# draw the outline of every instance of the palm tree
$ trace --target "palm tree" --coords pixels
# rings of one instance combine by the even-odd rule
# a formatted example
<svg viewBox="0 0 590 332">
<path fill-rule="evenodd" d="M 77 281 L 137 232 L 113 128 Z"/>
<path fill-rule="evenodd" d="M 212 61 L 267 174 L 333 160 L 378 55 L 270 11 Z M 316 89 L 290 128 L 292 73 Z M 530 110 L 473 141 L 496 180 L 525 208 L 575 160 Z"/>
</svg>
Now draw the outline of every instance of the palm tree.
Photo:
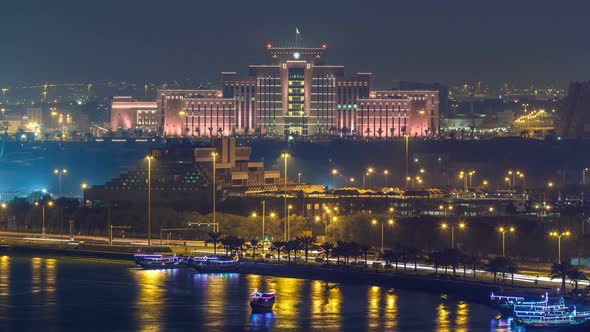
<svg viewBox="0 0 590 332">
<path fill-rule="evenodd" d="M 256 248 L 258 244 L 259 241 L 257 239 L 253 239 L 249 241 L 252 248 L 252 258 L 255 259 L 256 257 Z"/>
<path fill-rule="evenodd" d="M 329 262 L 328 258 L 329 258 L 332 251 L 334 247 L 334 244 L 330 242 L 323 242 L 320 246 L 324 255 L 325 260 L 327 265 Z"/>
<path fill-rule="evenodd" d="M 384 260 L 386 260 L 386 264 L 388 262 L 395 262 L 395 270 L 397 273 L 398 269 L 398 262 L 400 258 L 400 252 L 396 250 L 397 251 L 391 250 L 387 250 L 383 253 L 382 257 L 383 255 Z"/>
<path fill-rule="evenodd" d="M 364 259 L 364 265 L 367 266 L 367 259 L 368 253 L 371 248 L 372 247 L 366 244 L 361 244 L 360 246 L 360 250 Z"/>
<path fill-rule="evenodd" d="M 304 235 L 306 236 L 301 236 L 296 238 L 299 242 L 304 251 L 305 257 L 305 262 L 308 262 L 308 257 L 309 251 L 317 240 L 317 236 L 310 236 Z"/>
<path fill-rule="evenodd" d="M 456 274 L 456 269 L 458 265 L 459 261 L 459 251 L 456 249 L 449 249 L 445 251 L 445 258 L 447 265 L 452 267 L 454 277 Z"/>
<path fill-rule="evenodd" d="M 576 267 L 573 267 L 569 270 L 567 275 L 571 282 L 572 284 L 574 282 L 576 294 L 578 290 L 578 282 L 581 280 L 588 280 L 587 276 Z"/>
<path fill-rule="evenodd" d="M 476 271 L 477 267 L 481 264 L 481 260 L 479 256 L 477 254 L 473 253 L 468 255 L 464 255 L 463 259 L 463 263 L 470 267 L 472 269 L 473 273 L 473 278 L 476 278 Z"/>
<path fill-rule="evenodd" d="M 440 266 L 442 256 L 440 252 L 434 251 L 432 251 L 428 256 L 428 263 L 434 266 L 435 270 L 435 276 L 438 272 L 438 270 Z"/>
<path fill-rule="evenodd" d="M 276 242 L 272 242 L 271 245 L 270 250 L 272 251 L 276 251 L 277 253 L 278 263 L 280 263 L 280 259 L 281 255 L 280 255 L 283 250 L 285 246 L 285 242 L 281 241 L 274 241 Z"/>
<path fill-rule="evenodd" d="M 561 287 L 562 285 L 561 292 L 565 294 L 566 288 L 566 279 L 568 275 L 568 273 L 572 270 L 572 266 L 570 263 L 566 261 L 567 262 L 558 263 L 554 263 L 551 268 L 549 275 L 551 279 L 556 279 L 561 278 L 562 282 Z"/>
<path fill-rule="evenodd" d="M 216 256 L 217 249 L 217 245 L 221 238 L 222 234 L 221 232 L 209 232 L 208 234 L 210 238 L 210 242 L 213 242 L 214 248 L 214 256 Z"/>
<path fill-rule="evenodd" d="M 407 257 L 408 260 L 413 262 L 414 264 L 414 271 L 417 272 L 417 263 L 418 259 L 420 256 L 420 252 L 417 248 L 413 247 L 406 247 L 405 249 L 405 253 Z"/>
<path fill-rule="evenodd" d="M 286 252 L 288 259 L 288 261 L 290 264 L 291 252 L 295 251 L 294 252 L 296 257 L 296 252 L 299 246 L 298 242 L 295 240 L 290 240 L 292 241 L 287 241 L 284 246 L 284 251 Z"/>
</svg>

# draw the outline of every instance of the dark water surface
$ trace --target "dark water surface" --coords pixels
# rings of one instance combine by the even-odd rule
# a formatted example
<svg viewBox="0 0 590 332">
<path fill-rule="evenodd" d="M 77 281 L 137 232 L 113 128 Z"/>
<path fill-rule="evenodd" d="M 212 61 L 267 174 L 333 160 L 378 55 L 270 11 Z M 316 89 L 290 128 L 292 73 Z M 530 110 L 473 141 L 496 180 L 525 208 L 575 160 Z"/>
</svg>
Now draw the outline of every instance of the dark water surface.
<svg viewBox="0 0 590 332">
<path fill-rule="evenodd" d="M 138 269 L 130 263 L 80 258 L 56 258 L 17 256 L 0 256 L 0 331 L 341 331 L 511 331 L 505 320 L 495 320 L 496 312 L 489 307 L 435 294 L 373 286 L 327 283 L 323 281 L 235 274 L 197 274 L 190 270 L 147 271 Z M 253 289 L 277 291 L 277 297 L 274 313 L 264 314 L 251 314 L 247 296 Z"/>
</svg>

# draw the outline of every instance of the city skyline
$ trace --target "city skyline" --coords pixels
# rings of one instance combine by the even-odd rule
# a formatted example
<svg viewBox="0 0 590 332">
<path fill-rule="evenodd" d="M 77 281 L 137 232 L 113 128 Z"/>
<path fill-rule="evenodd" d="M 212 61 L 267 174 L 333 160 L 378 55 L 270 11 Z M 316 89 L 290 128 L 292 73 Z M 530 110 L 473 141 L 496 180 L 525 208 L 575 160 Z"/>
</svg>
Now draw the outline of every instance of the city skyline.
<svg viewBox="0 0 590 332">
<path fill-rule="evenodd" d="M 590 71 L 584 60 L 588 47 L 576 40 L 583 40 L 582 14 L 588 5 L 580 2 L 578 6 L 561 7 L 549 1 L 523 1 L 516 3 L 505 1 L 484 4 L 461 1 L 453 6 L 431 1 L 405 3 L 396 1 L 385 4 L 361 6 L 352 2 L 324 2 L 314 5 L 304 2 L 289 15 L 283 14 L 280 8 L 269 6 L 268 2 L 220 4 L 146 4 L 130 1 L 123 4 L 108 1 L 97 4 L 78 4 L 68 1 L 30 6 L 25 2 L 6 4 L 4 13 L 10 13 L 3 19 L 4 43 L 11 45 L 0 57 L 1 85 L 29 82 L 191 79 L 197 81 L 217 82 L 219 71 L 239 69 L 263 59 L 262 45 L 295 43 L 296 28 L 300 31 L 300 44 L 307 46 L 326 43 L 332 51 L 329 62 L 345 64 L 351 72 L 366 71 L 383 72 L 375 81 L 376 86 L 389 85 L 396 80 L 436 81 L 448 84 L 461 81 L 487 81 L 496 84 L 507 80 L 521 82 L 564 82 L 585 79 Z M 244 56 L 235 57 L 237 51 Z"/>
</svg>

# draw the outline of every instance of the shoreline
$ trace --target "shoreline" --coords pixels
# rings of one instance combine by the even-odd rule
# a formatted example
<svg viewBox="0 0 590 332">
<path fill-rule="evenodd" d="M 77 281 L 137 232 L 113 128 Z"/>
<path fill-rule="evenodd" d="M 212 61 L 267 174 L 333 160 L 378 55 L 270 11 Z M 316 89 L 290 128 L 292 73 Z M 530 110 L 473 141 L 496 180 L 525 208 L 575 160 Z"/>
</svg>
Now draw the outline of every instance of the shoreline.
<svg viewBox="0 0 590 332">
<path fill-rule="evenodd" d="M 314 266 L 298 263 L 285 263 L 242 261 L 238 273 L 253 274 L 265 276 L 295 278 L 319 280 L 326 282 L 371 285 L 393 288 L 406 289 L 455 296 L 460 296 L 472 302 L 489 304 L 489 296 L 491 292 L 501 293 L 510 292 L 521 294 L 538 294 L 551 290 L 545 287 L 534 287 L 493 283 L 475 279 L 462 279 L 460 271 L 456 276 L 449 274 L 428 275 L 409 273 L 402 270 L 395 272 L 386 272 L 382 270 L 376 270 L 372 271 L 348 266 L 339 266 L 335 264 Z M 0 254 L 10 253 L 30 255 L 70 256 L 127 261 L 132 265 L 136 248 L 124 247 L 107 247 L 107 249 L 119 249 L 117 250 L 99 250 L 90 248 L 64 248 L 44 246 L 16 245 L 0 245 Z"/>
</svg>

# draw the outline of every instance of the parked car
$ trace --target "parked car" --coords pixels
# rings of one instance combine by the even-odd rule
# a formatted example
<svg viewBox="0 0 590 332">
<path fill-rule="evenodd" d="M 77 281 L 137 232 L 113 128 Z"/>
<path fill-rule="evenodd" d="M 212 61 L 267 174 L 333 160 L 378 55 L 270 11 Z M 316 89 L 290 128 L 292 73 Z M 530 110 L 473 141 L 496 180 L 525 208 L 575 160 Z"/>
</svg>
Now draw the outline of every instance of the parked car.
<svg viewBox="0 0 590 332">
<path fill-rule="evenodd" d="M 373 268 L 382 268 L 383 266 L 384 265 L 380 262 L 373 262 L 372 265 Z"/>
</svg>

